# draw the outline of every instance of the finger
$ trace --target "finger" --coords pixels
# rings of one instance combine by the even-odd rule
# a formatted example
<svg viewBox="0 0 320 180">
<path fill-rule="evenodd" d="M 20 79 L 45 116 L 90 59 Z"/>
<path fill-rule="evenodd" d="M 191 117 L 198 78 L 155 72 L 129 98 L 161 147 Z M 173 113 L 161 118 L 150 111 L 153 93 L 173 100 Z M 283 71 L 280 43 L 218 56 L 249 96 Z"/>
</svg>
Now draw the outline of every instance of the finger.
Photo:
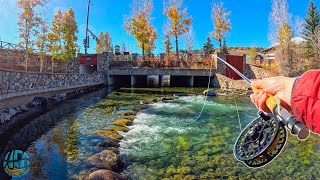
<svg viewBox="0 0 320 180">
<path fill-rule="evenodd" d="M 268 98 L 269 97 L 267 93 L 265 93 L 259 98 L 258 103 L 258 105 L 259 109 L 265 112 L 269 113 L 271 112 L 268 107 L 267 108 L 266 102 Z"/>
<path fill-rule="evenodd" d="M 255 93 L 254 96 L 254 103 L 258 109 L 258 103 L 259 97 L 258 93 Z"/>
<path fill-rule="evenodd" d="M 251 93 L 250 98 L 253 104 L 254 102 L 255 104 L 254 98 L 254 94 L 252 94 Z"/>
<path fill-rule="evenodd" d="M 264 87 L 265 81 L 266 80 L 255 80 L 257 81 L 252 81 L 252 83 L 251 84 L 253 89 L 264 89 L 265 85 Z"/>
</svg>

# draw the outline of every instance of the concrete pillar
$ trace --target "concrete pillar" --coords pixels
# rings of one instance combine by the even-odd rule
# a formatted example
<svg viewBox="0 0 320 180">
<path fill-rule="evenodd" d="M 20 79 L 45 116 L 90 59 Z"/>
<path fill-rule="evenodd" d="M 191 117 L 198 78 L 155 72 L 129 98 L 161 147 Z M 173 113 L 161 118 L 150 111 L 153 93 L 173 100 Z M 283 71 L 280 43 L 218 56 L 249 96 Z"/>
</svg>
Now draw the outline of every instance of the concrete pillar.
<svg viewBox="0 0 320 180">
<path fill-rule="evenodd" d="M 114 77 L 109 75 L 108 76 L 108 86 L 115 84 L 114 83 Z"/>
<path fill-rule="evenodd" d="M 163 87 L 164 85 L 163 75 L 160 75 L 159 78 L 160 83 L 159 81 L 160 84 L 160 87 Z"/>
<path fill-rule="evenodd" d="M 133 74 L 132 76 L 131 74 L 131 86 L 137 85 L 136 84 L 136 79 Z"/>
<path fill-rule="evenodd" d="M 194 76 L 191 76 L 189 81 L 189 85 L 190 87 L 194 87 Z"/>
</svg>

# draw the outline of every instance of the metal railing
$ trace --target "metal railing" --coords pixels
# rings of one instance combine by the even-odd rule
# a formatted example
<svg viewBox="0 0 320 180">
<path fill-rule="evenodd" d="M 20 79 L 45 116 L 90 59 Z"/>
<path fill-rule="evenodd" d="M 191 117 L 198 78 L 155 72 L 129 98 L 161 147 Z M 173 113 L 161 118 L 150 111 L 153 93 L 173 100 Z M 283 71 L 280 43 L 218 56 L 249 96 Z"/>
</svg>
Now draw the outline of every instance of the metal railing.
<svg viewBox="0 0 320 180">
<path fill-rule="evenodd" d="M 183 53 L 179 54 L 179 60 L 176 55 L 171 55 L 161 54 L 149 56 L 147 55 L 143 57 L 143 56 L 139 54 L 132 54 L 126 58 L 124 58 L 124 55 L 115 55 L 111 64 L 111 68 L 116 66 L 116 68 L 121 67 L 121 66 L 126 68 L 130 67 L 135 68 L 164 68 L 187 69 L 210 69 L 210 66 L 215 69 L 215 63 L 213 63 L 213 61 L 212 56 L 208 55 L 196 54 L 189 54 Z"/>
</svg>

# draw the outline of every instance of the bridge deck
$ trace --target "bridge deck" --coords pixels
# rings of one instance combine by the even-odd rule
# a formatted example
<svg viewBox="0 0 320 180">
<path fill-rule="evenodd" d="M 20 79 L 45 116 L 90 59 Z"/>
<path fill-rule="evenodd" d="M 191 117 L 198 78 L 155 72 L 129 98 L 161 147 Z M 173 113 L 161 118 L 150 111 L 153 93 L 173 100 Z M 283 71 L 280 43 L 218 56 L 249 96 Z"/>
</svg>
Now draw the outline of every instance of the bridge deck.
<svg viewBox="0 0 320 180">
<path fill-rule="evenodd" d="M 114 69 L 116 68 L 112 68 L 112 69 L 108 71 L 108 74 L 112 76 L 117 75 L 163 75 L 182 76 L 208 76 L 210 72 L 210 70 L 209 69 L 203 70 L 205 69 L 200 70 L 194 69 L 160 69 L 146 68 L 140 69 L 142 68 L 130 68 L 132 69 L 125 68 L 121 69 L 121 68 Z M 213 74 L 216 71 L 212 71 Z"/>
</svg>

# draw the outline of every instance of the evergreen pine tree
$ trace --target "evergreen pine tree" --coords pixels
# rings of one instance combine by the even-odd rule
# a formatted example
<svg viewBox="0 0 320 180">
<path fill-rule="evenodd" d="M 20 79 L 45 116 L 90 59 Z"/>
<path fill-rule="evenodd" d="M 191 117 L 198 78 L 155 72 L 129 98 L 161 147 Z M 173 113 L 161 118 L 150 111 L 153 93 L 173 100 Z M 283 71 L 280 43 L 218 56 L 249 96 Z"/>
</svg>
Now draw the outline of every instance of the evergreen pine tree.
<svg viewBox="0 0 320 180">
<path fill-rule="evenodd" d="M 205 46 L 208 48 L 208 52 L 206 53 L 211 54 L 216 50 L 214 50 L 214 46 L 213 45 L 210 37 L 208 35 L 207 40 L 204 45 Z"/>
<path fill-rule="evenodd" d="M 302 33 L 304 37 L 304 38 L 307 42 L 306 43 L 306 50 L 307 56 L 312 57 L 317 53 L 319 53 L 317 48 L 319 43 L 320 27 L 320 15 L 318 10 L 313 1 L 314 0 L 311 0 L 309 5 L 307 13 L 307 17 L 305 19 L 305 23 L 303 24 L 304 28 L 303 32 Z"/>
</svg>

